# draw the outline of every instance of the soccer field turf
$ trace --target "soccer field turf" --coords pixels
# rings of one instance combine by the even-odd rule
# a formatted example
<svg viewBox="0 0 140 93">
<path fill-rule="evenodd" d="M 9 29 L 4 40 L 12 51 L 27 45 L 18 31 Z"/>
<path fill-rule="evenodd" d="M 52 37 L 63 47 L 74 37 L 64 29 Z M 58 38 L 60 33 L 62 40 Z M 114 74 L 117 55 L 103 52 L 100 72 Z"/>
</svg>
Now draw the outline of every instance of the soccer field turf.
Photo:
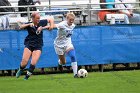
<svg viewBox="0 0 140 93">
<path fill-rule="evenodd" d="M 27 80 L 23 80 L 24 76 L 22 76 L 19 78 L 18 79 L 14 77 L 0 77 L 0 93 L 140 93 L 140 71 L 138 70 L 135 70 L 131 71 L 124 71 L 106 72 L 90 72 L 87 78 L 73 78 L 73 77 L 72 73 L 58 74 L 40 75 L 34 75 Z"/>
</svg>

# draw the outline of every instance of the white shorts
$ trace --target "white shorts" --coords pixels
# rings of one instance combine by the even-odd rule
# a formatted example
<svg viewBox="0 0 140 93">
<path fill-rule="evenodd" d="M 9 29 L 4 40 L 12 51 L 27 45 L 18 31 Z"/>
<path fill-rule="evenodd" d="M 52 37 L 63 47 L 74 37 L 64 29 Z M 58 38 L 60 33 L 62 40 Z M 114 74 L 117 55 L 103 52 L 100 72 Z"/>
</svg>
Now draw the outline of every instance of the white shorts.
<svg viewBox="0 0 140 93">
<path fill-rule="evenodd" d="M 55 50 L 56 54 L 60 55 L 64 55 L 64 53 L 70 49 L 74 49 L 73 45 L 71 44 L 66 45 L 68 46 L 64 46 L 60 47 L 56 45 L 54 45 Z"/>
</svg>

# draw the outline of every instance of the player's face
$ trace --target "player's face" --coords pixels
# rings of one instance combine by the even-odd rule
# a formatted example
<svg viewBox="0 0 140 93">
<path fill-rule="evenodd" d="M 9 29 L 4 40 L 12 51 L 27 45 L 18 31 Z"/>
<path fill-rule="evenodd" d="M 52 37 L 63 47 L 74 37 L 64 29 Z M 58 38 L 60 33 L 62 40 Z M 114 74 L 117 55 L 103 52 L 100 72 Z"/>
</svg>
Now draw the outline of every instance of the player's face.
<svg viewBox="0 0 140 93">
<path fill-rule="evenodd" d="M 74 22 L 75 18 L 70 16 L 67 18 L 68 25 L 72 25 Z"/>
<path fill-rule="evenodd" d="M 40 15 L 36 15 L 33 19 L 33 22 L 36 24 L 38 24 L 40 20 Z"/>
</svg>

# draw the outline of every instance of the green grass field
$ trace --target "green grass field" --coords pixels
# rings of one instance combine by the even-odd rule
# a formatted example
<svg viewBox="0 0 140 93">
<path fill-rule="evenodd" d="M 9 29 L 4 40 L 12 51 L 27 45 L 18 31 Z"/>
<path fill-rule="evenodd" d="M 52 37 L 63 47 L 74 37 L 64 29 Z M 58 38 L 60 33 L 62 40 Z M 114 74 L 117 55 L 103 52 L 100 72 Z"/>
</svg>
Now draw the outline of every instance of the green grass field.
<svg viewBox="0 0 140 93">
<path fill-rule="evenodd" d="M 40 75 L 34 75 L 27 80 L 23 80 L 24 76 L 22 76 L 19 78 L 18 79 L 14 77 L 0 77 L 0 93 L 140 93 L 140 71 L 138 70 L 135 70 L 131 71 L 124 71 L 106 72 L 90 72 L 87 78 L 73 78 L 73 77 L 72 73 L 58 74 Z"/>
</svg>

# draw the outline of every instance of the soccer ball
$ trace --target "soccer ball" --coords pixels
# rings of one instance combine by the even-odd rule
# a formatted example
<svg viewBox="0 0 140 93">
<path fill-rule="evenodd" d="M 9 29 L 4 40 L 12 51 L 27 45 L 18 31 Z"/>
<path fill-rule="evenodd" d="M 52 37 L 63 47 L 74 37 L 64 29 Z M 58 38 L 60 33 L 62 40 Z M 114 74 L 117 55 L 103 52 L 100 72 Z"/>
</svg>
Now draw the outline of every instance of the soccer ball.
<svg viewBox="0 0 140 93">
<path fill-rule="evenodd" d="M 78 70 L 78 77 L 80 78 L 84 78 L 88 76 L 88 74 L 87 70 L 83 69 L 79 69 L 81 70 Z"/>
</svg>

